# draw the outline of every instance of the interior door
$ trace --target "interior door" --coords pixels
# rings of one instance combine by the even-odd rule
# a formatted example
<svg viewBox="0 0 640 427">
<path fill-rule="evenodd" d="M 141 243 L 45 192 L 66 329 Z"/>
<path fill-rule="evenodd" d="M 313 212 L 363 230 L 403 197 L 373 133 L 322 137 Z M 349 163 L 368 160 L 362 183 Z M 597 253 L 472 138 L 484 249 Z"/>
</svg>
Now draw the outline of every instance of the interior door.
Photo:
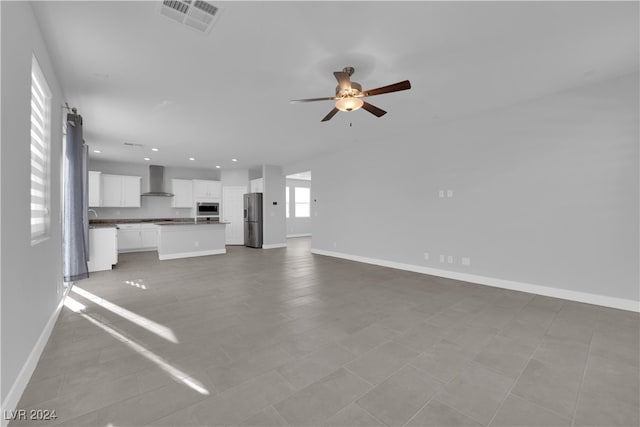
<svg viewBox="0 0 640 427">
<path fill-rule="evenodd" d="M 222 191 L 223 195 L 222 200 L 222 221 L 230 223 L 226 226 L 225 235 L 225 243 L 228 245 L 244 245 L 244 202 L 243 197 L 247 190 L 247 186 L 225 186 Z"/>
</svg>

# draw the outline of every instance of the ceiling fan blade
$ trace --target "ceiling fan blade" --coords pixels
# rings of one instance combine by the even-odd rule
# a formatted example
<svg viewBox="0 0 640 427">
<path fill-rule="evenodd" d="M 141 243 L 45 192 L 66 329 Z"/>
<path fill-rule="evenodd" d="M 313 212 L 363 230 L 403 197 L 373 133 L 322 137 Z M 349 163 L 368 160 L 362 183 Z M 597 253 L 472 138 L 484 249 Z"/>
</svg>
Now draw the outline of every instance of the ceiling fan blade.
<svg viewBox="0 0 640 427">
<path fill-rule="evenodd" d="M 363 96 L 370 96 L 399 91 L 411 89 L 411 85 L 408 79 L 404 81 L 385 86 L 365 91 L 363 91 Z"/>
<path fill-rule="evenodd" d="M 328 121 L 329 120 L 339 111 L 338 109 L 334 107 L 321 121 L 322 122 Z"/>
<path fill-rule="evenodd" d="M 386 114 L 387 112 L 369 103 L 363 101 L 364 103 L 363 102 L 362 108 L 378 117 L 380 117 Z"/>
<path fill-rule="evenodd" d="M 298 103 L 311 102 L 329 100 L 335 100 L 335 97 L 325 97 L 321 98 L 315 98 L 305 99 L 291 100 L 290 103 Z"/>
<path fill-rule="evenodd" d="M 334 75 L 339 84 L 341 90 L 350 90 L 351 88 L 351 84 L 350 77 L 348 73 L 343 71 L 336 71 L 338 72 L 334 72 Z"/>
</svg>

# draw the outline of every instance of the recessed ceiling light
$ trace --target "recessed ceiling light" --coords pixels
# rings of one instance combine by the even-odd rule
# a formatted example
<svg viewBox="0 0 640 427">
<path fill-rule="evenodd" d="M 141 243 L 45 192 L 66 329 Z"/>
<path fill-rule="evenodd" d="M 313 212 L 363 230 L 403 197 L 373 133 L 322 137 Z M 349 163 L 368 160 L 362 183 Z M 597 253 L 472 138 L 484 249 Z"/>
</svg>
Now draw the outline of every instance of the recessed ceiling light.
<svg viewBox="0 0 640 427">
<path fill-rule="evenodd" d="M 98 154 L 103 153 L 101 152 L 103 151 L 99 150 L 95 149 L 97 150 L 93 150 L 93 152 Z"/>
<path fill-rule="evenodd" d="M 145 161 L 149 161 L 152 159 L 148 157 L 145 157 L 144 159 Z"/>
<path fill-rule="evenodd" d="M 235 158 L 230 159 L 233 161 L 231 162 L 236 162 L 239 160 Z"/>
<path fill-rule="evenodd" d="M 160 150 L 157 148 L 152 148 L 151 150 L 155 152 L 158 152 Z"/>
<path fill-rule="evenodd" d="M 222 167 L 219 165 L 214 166 L 218 169 L 219 169 Z"/>
<path fill-rule="evenodd" d="M 195 161 L 195 158 L 194 157 L 190 157 L 189 160 L 191 161 Z"/>
</svg>

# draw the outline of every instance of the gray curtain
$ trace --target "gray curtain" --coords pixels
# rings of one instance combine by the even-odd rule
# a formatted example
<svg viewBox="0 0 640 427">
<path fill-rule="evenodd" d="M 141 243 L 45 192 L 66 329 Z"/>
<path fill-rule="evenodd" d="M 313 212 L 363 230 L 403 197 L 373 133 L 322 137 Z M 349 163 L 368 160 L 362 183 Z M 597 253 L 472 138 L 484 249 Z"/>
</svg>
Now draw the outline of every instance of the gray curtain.
<svg viewBox="0 0 640 427">
<path fill-rule="evenodd" d="M 80 280 L 89 277 L 87 264 L 88 256 L 88 229 L 87 164 L 87 147 L 83 144 L 82 117 L 76 113 L 74 108 L 74 113 L 67 115 L 67 132 L 64 150 L 63 203 L 63 242 L 64 282 L 70 282 Z"/>
</svg>

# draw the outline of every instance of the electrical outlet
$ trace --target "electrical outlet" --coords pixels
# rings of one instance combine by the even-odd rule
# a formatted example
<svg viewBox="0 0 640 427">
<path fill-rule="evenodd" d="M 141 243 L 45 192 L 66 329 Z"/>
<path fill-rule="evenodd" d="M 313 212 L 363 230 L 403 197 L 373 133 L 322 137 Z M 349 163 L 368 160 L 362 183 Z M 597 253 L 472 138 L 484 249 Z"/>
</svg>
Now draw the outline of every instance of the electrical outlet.
<svg viewBox="0 0 640 427">
<path fill-rule="evenodd" d="M 337 242 L 334 241 L 333 244 L 333 248 L 337 248 Z"/>
<path fill-rule="evenodd" d="M 439 190 L 438 195 L 439 198 L 444 198 L 444 190 Z"/>
<path fill-rule="evenodd" d="M 429 254 L 430 253 L 426 252 L 424 254 L 424 260 L 429 260 Z"/>
<path fill-rule="evenodd" d="M 194 244 L 195 247 L 199 247 L 199 241 L 195 241 Z"/>
<path fill-rule="evenodd" d="M 462 257 L 461 261 L 462 265 L 466 266 L 470 266 L 471 264 L 471 259 L 468 257 Z"/>
<path fill-rule="evenodd" d="M 445 257 L 444 255 L 440 255 L 439 258 L 440 262 L 443 263 L 445 262 Z"/>
<path fill-rule="evenodd" d="M 453 190 L 447 190 L 447 196 L 448 198 L 452 198 L 453 196 Z"/>
<path fill-rule="evenodd" d="M 454 260 L 454 257 L 450 255 L 447 257 L 447 261 L 449 264 L 453 264 Z"/>
</svg>

